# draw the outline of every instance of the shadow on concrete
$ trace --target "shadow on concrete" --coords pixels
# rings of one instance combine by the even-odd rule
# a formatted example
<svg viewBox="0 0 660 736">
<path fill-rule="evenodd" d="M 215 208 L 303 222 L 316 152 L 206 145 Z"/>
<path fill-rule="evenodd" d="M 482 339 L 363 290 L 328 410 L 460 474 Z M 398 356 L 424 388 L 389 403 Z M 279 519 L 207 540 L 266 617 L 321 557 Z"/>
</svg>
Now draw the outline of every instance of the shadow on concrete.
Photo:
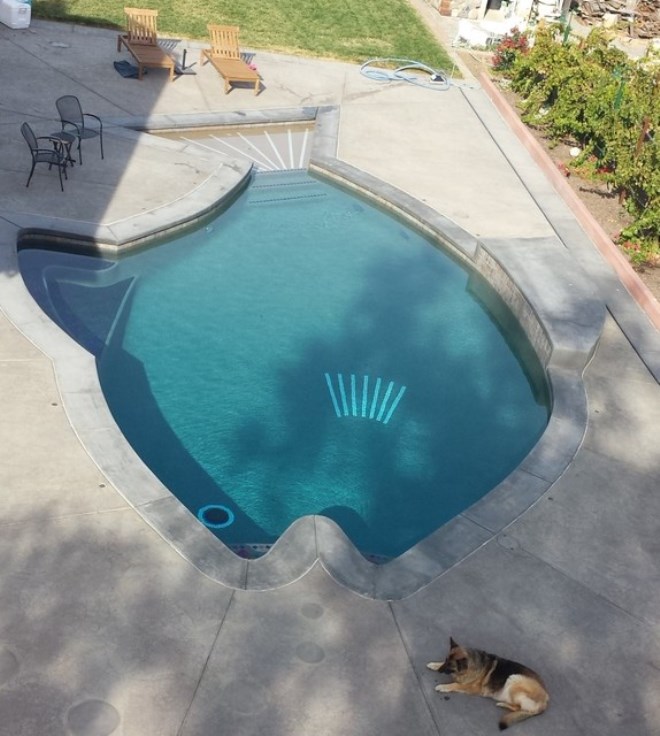
<svg viewBox="0 0 660 736">
<path fill-rule="evenodd" d="M 128 132 L 113 125 L 112 118 L 136 116 L 144 119 L 171 99 L 172 87 L 183 87 L 193 98 L 200 93 L 194 77 L 184 77 L 170 84 L 166 70 L 150 70 L 142 81 L 122 78 L 114 69 L 113 62 L 127 56 L 116 51 L 116 32 L 88 27 L 35 21 L 29 29 L 20 31 L 0 25 L 0 86 L 3 90 L 0 104 L 0 217 L 22 228 L 68 233 L 72 223 L 80 223 L 70 233 L 75 236 L 77 229 L 94 240 L 95 224 L 122 223 L 187 193 L 199 184 L 200 176 L 209 175 L 214 166 L 199 161 L 196 172 L 185 155 L 170 142 Z M 64 192 L 60 192 L 57 171 L 38 164 L 28 189 L 26 183 L 30 167 L 30 153 L 20 134 L 20 123 L 27 121 L 38 135 L 49 135 L 62 129 L 54 101 L 62 95 L 78 96 L 84 111 L 98 115 L 104 122 L 105 159 L 101 159 L 98 137 L 83 141 L 84 164 L 69 167 Z M 183 44 L 177 42 L 171 50 L 176 59 L 181 56 Z M 137 192 L 145 198 L 139 207 L 133 195 Z M 21 82 L 15 79 L 19 69 Z"/>
<path fill-rule="evenodd" d="M 20 523 L 2 523 L 0 562 L 4 571 L 0 585 L 3 614 L 0 626 L 0 733 L 14 736 L 46 733 L 56 736 L 76 734 L 145 733 L 174 733 L 172 724 L 181 723 L 194 693 L 211 646 L 232 593 L 203 577 L 167 546 L 150 544 L 153 533 L 132 510 L 122 509 L 102 514 L 85 514 L 54 517 L 48 508 L 25 516 Z M 90 487 L 90 494 L 103 492 Z M 122 721 L 126 730 L 116 729 Z"/>
<path fill-rule="evenodd" d="M 659 706 L 657 697 L 659 678 L 657 667 L 660 648 L 651 628 L 539 558 L 532 547 L 519 546 L 511 536 L 489 543 L 483 552 L 464 562 L 410 598 L 391 605 L 435 720 L 448 733 L 461 729 L 477 736 L 492 734 L 502 713 L 488 700 L 461 695 L 444 696 L 433 691 L 435 685 L 448 679 L 425 669 L 426 662 L 444 658 L 450 635 L 466 646 L 485 649 L 527 665 L 541 674 L 551 695 L 548 712 L 525 723 L 525 733 L 535 736 L 552 736 L 556 734 L 616 734 L 624 724 L 640 735 L 650 736 L 655 732 Z M 534 581 L 533 596 L 526 581 Z"/>
<path fill-rule="evenodd" d="M 0 625 L 0 733 L 15 736 L 88 734 L 98 736 L 115 732 L 124 724 L 131 733 L 172 733 L 172 725 L 183 721 L 232 593 L 202 576 L 167 545 L 153 545 L 154 532 L 101 482 L 91 485 L 79 512 L 61 511 L 71 484 L 41 470 L 20 481 L 26 495 L 45 499 L 42 507 L 33 501 L 3 519 L 0 547 L 2 618 Z M 157 194 L 164 189 L 174 196 L 193 187 L 195 178 L 185 172 L 185 159 L 173 154 L 168 172 L 158 166 L 151 152 L 107 122 L 112 117 L 132 115 L 148 116 L 167 92 L 167 71 L 151 70 L 142 81 L 120 78 L 112 64 L 123 57 L 115 51 L 115 33 L 94 28 L 33 21 L 29 30 L 16 31 L 0 24 L 0 219 L 17 226 L 61 230 L 61 220 L 74 220 L 90 224 L 119 221 L 135 213 L 134 192 Z M 98 139 L 84 142 L 84 165 L 71 167 L 61 193 L 56 171 L 38 165 L 29 188 L 25 186 L 30 167 L 30 154 L 20 134 L 20 124 L 27 120 L 39 136 L 61 130 L 54 100 L 67 93 L 78 97 L 84 110 L 104 118 L 105 159 L 101 160 Z M 26 425 L 22 419 L 19 451 L 30 453 L 32 468 L 48 468 L 52 463 L 39 426 Z M 2 258 L 6 274 L 17 277 L 13 260 Z M 30 364 L 25 362 L 18 392 L 24 391 Z M 90 510 L 103 495 L 107 513 Z"/>
</svg>

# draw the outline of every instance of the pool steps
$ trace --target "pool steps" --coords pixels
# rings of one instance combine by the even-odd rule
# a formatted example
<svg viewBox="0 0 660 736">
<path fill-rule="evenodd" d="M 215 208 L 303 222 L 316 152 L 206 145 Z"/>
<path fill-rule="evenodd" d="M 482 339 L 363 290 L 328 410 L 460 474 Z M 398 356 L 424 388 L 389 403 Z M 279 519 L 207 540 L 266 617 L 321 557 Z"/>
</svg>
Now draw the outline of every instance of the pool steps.
<svg viewBox="0 0 660 736">
<path fill-rule="evenodd" d="M 315 180 L 309 178 L 306 170 L 287 170 L 287 180 L 282 180 L 281 172 L 276 171 L 270 172 L 261 172 L 262 176 L 249 189 L 247 195 L 249 204 L 254 205 L 270 204 L 288 201 L 300 201 L 325 198 L 329 195 L 321 188 Z"/>
</svg>

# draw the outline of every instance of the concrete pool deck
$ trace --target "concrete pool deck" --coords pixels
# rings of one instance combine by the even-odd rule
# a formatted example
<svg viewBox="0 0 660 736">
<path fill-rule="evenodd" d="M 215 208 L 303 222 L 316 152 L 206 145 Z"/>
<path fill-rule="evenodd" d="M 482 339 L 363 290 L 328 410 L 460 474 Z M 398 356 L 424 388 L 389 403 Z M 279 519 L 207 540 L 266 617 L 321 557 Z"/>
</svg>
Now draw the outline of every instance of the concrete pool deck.
<svg viewBox="0 0 660 736">
<path fill-rule="evenodd" d="M 490 701 L 453 696 L 448 701 L 432 691 L 438 679 L 424 665 L 444 653 L 448 635 L 522 661 L 543 673 L 553 700 L 547 713 L 516 728 L 527 734 L 656 734 L 660 723 L 660 548 L 658 541 L 660 458 L 655 437 L 660 416 L 660 337 L 590 242 L 571 214 L 472 79 L 469 89 L 434 92 L 406 85 L 381 85 L 361 77 L 356 66 L 258 53 L 255 58 L 267 87 L 258 97 L 240 88 L 225 96 L 216 73 L 207 66 L 170 84 L 165 73 L 151 71 L 143 82 L 122 79 L 114 70 L 114 33 L 35 21 L 27 32 L 0 27 L 0 126 L 0 221 L 1 259 L 0 384 L 2 392 L 0 491 L 3 496 L 0 589 L 0 734 L 180 735 L 235 734 L 484 734 L 496 732 L 498 712 Z M 187 113 L 193 115 L 340 105 L 338 159 L 409 194 L 489 246 L 513 242 L 524 261 L 559 247 L 568 285 L 588 283 L 608 314 L 599 345 L 585 372 L 587 430 L 565 471 L 528 511 L 420 590 L 390 601 L 360 595 L 339 583 L 319 561 L 286 585 L 259 591 L 227 587 L 200 573 L 135 512 L 91 459 L 62 405 L 67 388 L 56 382 L 51 354 L 45 356 L 13 323 L 31 326 L 23 310 L 24 288 L 15 267 L 15 234 L 26 221 L 49 227 L 72 218 L 115 235 L 138 217 L 158 220 L 164 209 L 217 182 L 218 164 L 109 124 L 105 161 L 101 162 L 95 141 L 86 142 L 84 167 L 73 169 L 62 195 L 55 176 L 42 171 L 25 190 L 29 156 L 18 129 L 24 119 L 44 133 L 55 131 L 54 98 L 77 93 L 86 109 L 107 119 Z M 579 334 L 583 314 L 565 315 Z M 547 250 L 531 251 L 541 241 Z"/>
</svg>

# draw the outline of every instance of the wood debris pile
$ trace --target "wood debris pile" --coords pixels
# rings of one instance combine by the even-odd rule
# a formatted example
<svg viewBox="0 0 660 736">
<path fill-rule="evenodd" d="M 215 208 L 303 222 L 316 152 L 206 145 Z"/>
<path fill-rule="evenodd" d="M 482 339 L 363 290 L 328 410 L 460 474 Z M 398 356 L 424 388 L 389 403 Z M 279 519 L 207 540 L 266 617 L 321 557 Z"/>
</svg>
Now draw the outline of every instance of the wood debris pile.
<svg viewBox="0 0 660 736">
<path fill-rule="evenodd" d="M 604 16 L 619 16 L 620 20 L 628 24 L 631 34 L 640 38 L 649 38 L 660 37 L 660 0 L 578 0 L 578 13 L 585 22 L 592 24 L 602 23 Z"/>
</svg>

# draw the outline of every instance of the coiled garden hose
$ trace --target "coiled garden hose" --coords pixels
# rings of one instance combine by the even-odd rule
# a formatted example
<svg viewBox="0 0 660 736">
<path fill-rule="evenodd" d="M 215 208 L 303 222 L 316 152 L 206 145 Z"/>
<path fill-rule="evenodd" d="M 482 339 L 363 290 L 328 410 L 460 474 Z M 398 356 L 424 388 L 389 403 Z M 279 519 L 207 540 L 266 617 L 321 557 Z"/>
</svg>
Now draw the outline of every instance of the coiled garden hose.
<svg viewBox="0 0 660 736">
<path fill-rule="evenodd" d="M 395 58 L 376 58 L 364 62 L 360 68 L 361 74 L 372 80 L 385 82 L 396 81 L 403 81 L 430 89 L 445 91 L 452 85 L 446 72 L 442 70 L 436 70 L 418 61 Z M 390 66 L 398 64 L 396 68 L 387 68 L 381 65 L 386 65 Z M 416 71 L 423 73 L 416 75 L 410 73 Z"/>
</svg>

